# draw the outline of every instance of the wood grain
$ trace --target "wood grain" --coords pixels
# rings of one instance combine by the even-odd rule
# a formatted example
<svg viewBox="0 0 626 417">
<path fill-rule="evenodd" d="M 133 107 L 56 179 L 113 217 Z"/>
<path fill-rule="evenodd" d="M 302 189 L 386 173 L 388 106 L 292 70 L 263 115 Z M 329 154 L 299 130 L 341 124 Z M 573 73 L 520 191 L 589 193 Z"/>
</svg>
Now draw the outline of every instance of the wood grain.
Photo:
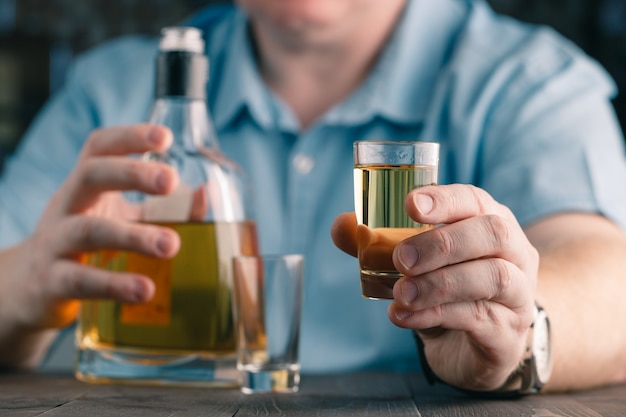
<svg viewBox="0 0 626 417">
<path fill-rule="evenodd" d="M 303 375 L 300 392 L 293 394 L 268 394 L 246 395 L 231 389 L 217 389 L 107 385 L 92 385 L 79 382 L 67 374 L 21 373 L 0 373 L 0 416 L 17 416 L 22 417 L 44 415 L 48 417 L 123 416 L 178 417 L 199 416 L 234 417 L 256 416 L 335 417 L 350 416 L 491 417 L 616 417 L 626 415 L 626 384 L 572 394 L 530 396 L 519 399 L 492 399 L 476 398 L 442 385 L 429 386 L 420 374 L 362 373 L 334 375 Z"/>
</svg>

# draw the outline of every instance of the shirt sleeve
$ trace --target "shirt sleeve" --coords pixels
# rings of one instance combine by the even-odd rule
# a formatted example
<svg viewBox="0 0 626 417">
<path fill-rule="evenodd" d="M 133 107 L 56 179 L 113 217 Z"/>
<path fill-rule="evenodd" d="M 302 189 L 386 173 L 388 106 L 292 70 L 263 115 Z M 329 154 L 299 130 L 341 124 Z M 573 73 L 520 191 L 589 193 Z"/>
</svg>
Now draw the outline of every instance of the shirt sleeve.
<svg viewBox="0 0 626 417">
<path fill-rule="evenodd" d="M 54 97 L 46 105 L 31 126 L 15 152 L 7 161 L 4 172 L 0 178 L 0 248 L 18 243 L 33 231 L 41 214 L 50 198 L 72 169 L 82 146 L 89 133 L 97 124 L 88 98 L 81 86 L 74 70 L 72 70 L 63 89 Z"/>
<path fill-rule="evenodd" d="M 152 37 L 130 36 L 117 39 L 99 46 L 77 58 L 68 75 L 63 89 L 50 100 L 38 116 L 20 143 L 16 152 L 8 160 L 0 181 L 0 248 L 15 244 L 32 233 L 48 201 L 73 168 L 84 143 L 94 129 L 107 126 L 144 122 L 153 100 L 154 76 L 153 66 L 158 41 Z"/>
<path fill-rule="evenodd" d="M 543 36 L 537 36 L 536 45 L 530 44 L 528 50 L 515 68 L 515 75 L 508 78 L 495 99 L 485 129 L 485 139 L 482 151 L 482 163 L 478 168 L 479 185 L 491 193 L 497 200 L 510 207 L 523 225 L 557 212 L 570 211 L 592 212 L 602 214 L 626 228 L 626 163 L 623 138 L 610 101 L 615 86 L 605 72 L 593 61 L 577 51 L 566 47 L 550 48 Z"/>
<path fill-rule="evenodd" d="M 438 91 L 442 103 L 436 116 L 438 132 L 444 139 L 442 166 L 444 173 L 442 182 L 470 183 L 485 189 L 499 202 L 509 207 L 523 226 L 550 215 L 563 212 L 584 212 L 599 213 L 626 228 L 626 162 L 623 136 L 610 101 L 616 92 L 615 83 L 598 64 L 571 43 L 549 28 L 525 25 L 478 12 L 463 34 Z"/>
</svg>

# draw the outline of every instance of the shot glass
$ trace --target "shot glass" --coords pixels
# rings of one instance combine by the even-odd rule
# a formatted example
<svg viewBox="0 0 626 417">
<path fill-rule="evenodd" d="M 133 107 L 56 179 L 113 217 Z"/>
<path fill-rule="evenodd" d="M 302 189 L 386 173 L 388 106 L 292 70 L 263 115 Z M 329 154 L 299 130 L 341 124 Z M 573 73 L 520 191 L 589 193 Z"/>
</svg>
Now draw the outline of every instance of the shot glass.
<svg viewBox="0 0 626 417">
<path fill-rule="evenodd" d="M 400 241 L 412 236 L 433 229 L 432 225 L 422 224 L 411 219 L 405 211 L 405 198 L 412 189 L 423 186 L 437 184 L 439 153 L 439 144 L 434 142 L 424 142 L 368 140 L 354 142 L 354 177 L 355 209 L 357 220 L 357 247 L 362 293 L 363 297 L 371 299 L 393 299 L 393 285 L 402 276 L 395 268 L 392 261 L 392 254 L 395 247 Z"/>
<path fill-rule="evenodd" d="M 300 365 L 298 352 L 302 295 L 304 257 L 298 254 L 251 256 L 237 256 L 233 260 L 234 309 L 237 337 L 237 367 L 240 373 L 242 392 L 249 394 L 263 392 L 295 392 L 299 390 L 300 372 Z"/>
</svg>

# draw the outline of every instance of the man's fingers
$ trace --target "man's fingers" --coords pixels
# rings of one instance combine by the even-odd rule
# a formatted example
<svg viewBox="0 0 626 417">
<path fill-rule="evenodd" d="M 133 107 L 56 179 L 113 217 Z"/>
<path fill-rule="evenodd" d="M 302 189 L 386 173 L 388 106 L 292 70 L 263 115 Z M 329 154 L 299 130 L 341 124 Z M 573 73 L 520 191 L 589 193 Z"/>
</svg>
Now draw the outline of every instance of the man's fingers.
<svg viewBox="0 0 626 417">
<path fill-rule="evenodd" d="M 178 176 L 174 170 L 163 164 L 139 161 L 126 157 L 130 154 L 139 154 L 151 151 L 161 152 L 166 150 L 172 143 L 172 135 L 170 130 L 161 126 L 145 124 L 141 125 L 119 126 L 94 131 L 85 143 L 76 167 L 54 196 L 45 217 L 57 219 L 65 215 L 84 211 L 95 204 L 102 193 L 111 190 L 134 190 L 154 194 L 166 194 L 174 190 L 178 183 Z"/>
<path fill-rule="evenodd" d="M 440 268 L 478 258 L 495 257 L 507 259 L 519 267 L 524 268 L 531 263 L 527 256 L 529 244 L 525 236 L 516 224 L 498 216 L 490 215 L 485 215 L 464 220 L 436 228 L 430 231 L 409 238 L 400 243 L 394 251 L 393 256 L 394 264 L 400 272 L 406 275 L 415 276 Z"/>
<path fill-rule="evenodd" d="M 171 131 L 167 128 L 159 125 L 141 124 L 135 125 L 109 127 L 93 131 L 87 140 L 81 152 L 81 158 L 87 158 L 95 156 L 116 156 L 131 154 L 140 154 L 151 151 L 161 152 L 167 149 L 171 144 L 173 139 Z"/>
<path fill-rule="evenodd" d="M 395 284 L 393 292 L 396 303 L 409 310 L 416 311 L 425 310 L 439 305 L 476 300 L 492 301 L 506 305 L 510 308 L 524 307 L 531 299 L 526 280 L 519 269 L 512 264 L 500 258 L 485 258 L 453 265 L 416 277 L 404 277 Z M 472 277 L 481 277 L 473 280 Z"/>
<path fill-rule="evenodd" d="M 53 238 L 41 243 L 49 246 L 55 256 L 66 256 L 106 248 L 118 250 L 132 250 L 150 256 L 161 258 L 170 258 L 176 254 L 180 246 L 180 239 L 176 232 L 168 228 L 145 224 L 128 222 L 84 215 L 69 217 L 59 225 L 53 234 L 66 237 L 62 239 Z"/>
<path fill-rule="evenodd" d="M 485 191 L 475 186 L 464 184 L 453 184 L 451 185 L 427 186 L 416 188 L 409 193 L 405 201 L 405 207 L 410 217 L 419 222 L 429 224 L 448 224 L 472 217 L 491 214 L 498 215 L 508 218 L 514 218 L 509 209 L 496 201 Z"/>
<path fill-rule="evenodd" d="M 532 314 L 520 316 L 512 313 L 508 308 L 500 304 L 486 301 L 469 301 L 465 302 L 444 304 L 431 308 L 418 311 L 413 311 L 405 308 L 395 301 L 388 307 L 388 317 L 398 327 L 420 330 L 440 327 L 449 330 L 456 330 L 471 333 L 477 337 L 484 337 L 495 328 L 503 329 L 510 328 L 520 332 L 528 328 L 532 319 Z M 530 317 L 530 320 L 521 320 Z"/>
<path fill-rule="evenodd" d="M 331 237 L 335 245 L 344 252 L 355 257 L 357 256 L 357 246 L 356 233 L 357 227 L 356 216 L 354 212 L 347 212 L 341 214 L 336 218 L 331 227 Z"/>
<path fill-rule="evenodd" d="M 83 192 L 93 191 L 98 192 L 114 190 L 135 190 L 153 194 L 164 194 L 172 191 L 177 184 L 177 175 L 174 169 L 164 164 L 153 163 L 121 157 L 105 157 L 103 158 L 95 158 L 86 163 L 81 176 L 81 187 Z"/>
<path fill-rule="evenodd" d="M 422 223 L 433 224 L 450 223 L 479 215 L 506 213 L 507 217 L 512 218 L 512 215 L 508 209 L 495 201 L 487 193 L 480 189 L 472 186 L 455 184 L 443 186 L 427 186 L 418 188 L 412 191 L 407 197 L 405 206 L 408 213 L 412 218 Z M 331 236 L 334 243 L 338 248 L 353 256 L 357 256 L 357 242 L 356 235 L 357 225 L 354 212 L 340 214 L 335 220 L 331 228 Z"/>
<path fill-rule="evenodd" d="M 71 178 L 65 183 L 60 195 L 58 210 L 65 214 L 83 212 L 94 204 L 102 193 L 106 191 L 112 191 L 135 190 L 151 194 L 167 194 L 173 191 L 178 183 L 178 176 L 174 169 L 164 164 L 153 163 L 122 157 L 103 157 L 99 158 L 93 158 L 82 163 L 73 173 Z"/>
<path fill-rule="evenodd" d="M 78 299 L 111 299 L 123 302 L 137 303 L 148 301 L 153 297 L 155 290 L 154 283 L 150 278 L 137 274 L 113 272 L 79 264 L 68 260 L 60 260 L 51 267 L 47 282 L 49 286 L 49 294 L 61 299 L 73 298 Z"/>
<path fill-rule="evenodd" d="M 500 258 L 485 258 L 446 267 L 418 277 L 404 277 L 396 283 L 393 290 L 394 298 L 399 304 L 415 311 L 431 308 L 441 304 L 446 304 L 474 300 L 492 301 L 504 304 L 511 308 L 525 306 L 531 298 L 526 280 L 519 269 L 512 264 Z"/>
<path fill-rule="evenodd" d="M 201 221 L 205 219 L 209 209 L 209 198 L 206 186 L 200 186 L 193 191 L 192 202 L 189 217 L 190 221 Z"/>
<path fill-rule="evenodd" d="M 460 184 L 421 187 L 412 191 L 407 198 L 405 206 L 409 214 L 414 220 L 428 224 L 442 225 L 432 230 L 407 239 L 398 245 L 394 251 L 393 260 L 398 271 L 406 275 L 415 276 L 446 266 L 479 258 L 493 257 L 506 259 L 527 272 L 536 265 L 536 254 L 511 211 L 496 201 L 484 190 L 470 185 Z"/>
</svg>

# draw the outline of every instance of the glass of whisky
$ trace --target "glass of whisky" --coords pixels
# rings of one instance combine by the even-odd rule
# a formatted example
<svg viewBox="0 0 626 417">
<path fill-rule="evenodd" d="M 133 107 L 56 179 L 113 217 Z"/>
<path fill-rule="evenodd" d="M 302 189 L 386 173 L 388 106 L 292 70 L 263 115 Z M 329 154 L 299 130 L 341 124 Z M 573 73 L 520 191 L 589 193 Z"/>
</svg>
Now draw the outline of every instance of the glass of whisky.
<svg viewBox="0 0 626 417">
<path fill-rule="evenodd" d="M 300 366 L 298 352 L 304 266 L 303 256 L 298 254 L 287 255 L 239 256 L 233 259 L 234 306 L 237 342 L 237 367 L 241 376 L 241 391 L 248 394 L 264 392 L 295 392 L 299 390 Z"/>
<path fill-rule="evenodd" d="M 365 140 L 354 142 L 354 175 L 355 209 L 357 220 L 357 248 L 360 271 L 361 287 L 363 297 L 371 299 L 393 299 L 393 284 L 403 276 L 395 269 L 392 259 L 393 250 L 399 242 L 414 235 L 430 230 L 435 226 L 416 222 L 407 215 L 405 208 L 405 198 L 412 189 L 423 186 L 437 184 L 439 153 L 439 144 L 434 142 L 389 141 L 381 140 Z"/>
</svg>

